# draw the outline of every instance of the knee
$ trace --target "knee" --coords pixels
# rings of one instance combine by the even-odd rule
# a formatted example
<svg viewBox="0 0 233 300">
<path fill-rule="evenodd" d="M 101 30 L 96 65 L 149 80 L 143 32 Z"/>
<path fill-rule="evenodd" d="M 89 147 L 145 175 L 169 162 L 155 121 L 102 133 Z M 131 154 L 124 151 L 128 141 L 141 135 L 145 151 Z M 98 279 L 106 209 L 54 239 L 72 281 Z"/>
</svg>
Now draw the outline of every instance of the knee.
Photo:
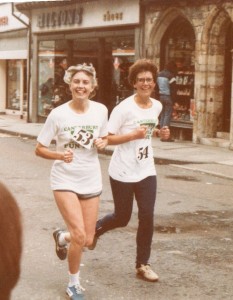
<svg viewBox="0 0 233 300">
<path fill-rule="evenodd" d="M 92 245 L 94 240 L 94 235 L 92 236 L 87 236 L 86 239 L 85 243 L 85 247 L 88 247 Z"/>
<path fill-rule="evenodd" d="M 117 227 L 126 227 L 127 226 L 129 222 L 129 218 L 124 218 L 120 219 L 121 218 L 117 219 L 116 220 Z"/>
<path fill-rule="evenodd" d="M 77 246 L 80 247 L 84 247 L 86 243 L 86 234 L 84 230 L 82 230 L 78 229 L 80 230 L 76 230 L 72 233 L 71 234 L 71 243 L 72 243 Z"/>
</svg>

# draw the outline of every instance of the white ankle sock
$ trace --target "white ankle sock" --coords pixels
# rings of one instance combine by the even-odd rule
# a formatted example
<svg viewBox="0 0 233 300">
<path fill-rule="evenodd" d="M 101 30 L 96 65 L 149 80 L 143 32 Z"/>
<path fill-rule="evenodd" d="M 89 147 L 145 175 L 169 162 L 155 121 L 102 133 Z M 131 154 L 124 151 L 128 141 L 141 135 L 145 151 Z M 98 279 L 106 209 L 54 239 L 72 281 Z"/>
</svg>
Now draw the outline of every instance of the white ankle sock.
<svg viewBox="0 0 233 300">
<path fill-rule="evenodd" d="M 59 236 L 59 240 L 58 241 L 60 246 L 64 246 L 67 245 L 68 242 L 66 241 L 65 237 L 66 233 L 61 233 Z"/>
<path fill-rule="evenodd" d="M 70 287 L 78 284 L 79 286 L 80 284 L 79 276 L 80 272 L 79 270 L 78 273 L 74 274 L 71 274 L 69 271 L 69 282 L 68 286 Z"/>
</svg>

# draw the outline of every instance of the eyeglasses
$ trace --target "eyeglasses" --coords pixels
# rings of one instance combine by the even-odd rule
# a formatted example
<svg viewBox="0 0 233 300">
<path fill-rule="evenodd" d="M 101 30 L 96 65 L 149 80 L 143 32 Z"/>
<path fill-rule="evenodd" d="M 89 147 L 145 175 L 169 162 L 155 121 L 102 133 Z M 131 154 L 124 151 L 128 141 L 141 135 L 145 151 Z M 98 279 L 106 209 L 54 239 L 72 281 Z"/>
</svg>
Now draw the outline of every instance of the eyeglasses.
<svg viewBox="0 0 233 300">
<path fill-rule="evenodd" d="M 152 78 L 137 78 L 137 82 L 141 84 L 145 83 L 149 83 L 148 84 L 153 82 L 155 80 Z"/>
</svg>

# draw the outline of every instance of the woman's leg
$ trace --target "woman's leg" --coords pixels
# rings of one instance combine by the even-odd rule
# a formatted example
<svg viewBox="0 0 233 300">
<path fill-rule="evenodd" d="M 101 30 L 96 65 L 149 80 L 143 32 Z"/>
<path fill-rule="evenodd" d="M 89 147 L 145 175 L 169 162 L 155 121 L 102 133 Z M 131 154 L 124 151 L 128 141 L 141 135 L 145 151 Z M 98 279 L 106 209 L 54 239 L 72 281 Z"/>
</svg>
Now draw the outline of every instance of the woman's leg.
<svg viewBox="0 0 233 300">
<path fill-rule="evenodd" d="M 75 193 L 70 192 L 58 191 L 54 191 L 54 195 L 57 205 L 69 231 L 70 235 L 70 243 L 68 251 L 68 258 L 69 272 L 72 274 L 76 274 L 79 270 L 81 260 L 82 250 L 86 242 L 86 238 L 85 227 L 82 210 L 81 206 L 80 201 Z"/>
<path fill-rule="evenodd" d="M 99 195 L 98 197 L 90 198 L 91 199 L 80 200 L 83 216 L 84 226 L 86 235 L 86 239 L 85 246 L 87 247 L 91 245 L 92 245 L 94 236 L 95 234 L 95 230 L 98 213 L 99 207 Z"/>
<path fill-rule="evenodd" d="M 135 197 L 137 202 L 138 208 L 138 214 L 139 222 L 136 241 L 137 241 L 137 250 L 136 263 L 136 267 L 138 267 L 142 264 L 147 265 L 150 257 L 152 240 L 154 228 L 154 208 L 156 196 L 156 176 L 150 176 L 139 182 L 135 183 Z"/>
<path fill-rule="evenodd" d="M 118 227 L 123 227 L 127 225 L 130 219 L 132 213 L 133 203 L 134 194 L 133 193 L 133 187 L 132 183 L 128 183 L 122 182 L 115 180 L 110 177 L 110 181 L 112 192 L 114 203 L 114 213 L 107 215 L 98 221 L 96 227 L 96 236 L 98 237 L 107 231 L 111 230 Z"/>
</svg>

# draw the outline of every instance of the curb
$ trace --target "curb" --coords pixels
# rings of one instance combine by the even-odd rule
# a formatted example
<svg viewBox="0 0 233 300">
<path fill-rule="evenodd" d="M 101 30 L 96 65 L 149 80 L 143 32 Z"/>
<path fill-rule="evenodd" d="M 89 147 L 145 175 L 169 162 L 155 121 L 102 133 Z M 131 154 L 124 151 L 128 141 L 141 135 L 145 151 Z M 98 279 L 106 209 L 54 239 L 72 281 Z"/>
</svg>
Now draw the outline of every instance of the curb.
<svg viewBox="0 0 233 300">
<path fill-rule="evenodd" d="M 224 174 L 218 173 L 211 171 L 205 170 L 201 168 L 190 168 L 184 165 L 192 164 L 199 165 L 206 164 L 206 162 L 200 161 L 196 162 L 192 161 L 187 161 L 174 159 L 159 157 L 154 157 L 154 163 L 157 165 L 173 165 L 177 167 L 183 168 L 185 169 L 203 173 L 221 178 L 224 178 L 229 180 L 233 180 L 233 177 L 228 176 Z M 0 128 L 0 133 L 6 134 L 17 137 L 23 138 L 27 138 L 31 140 L 36 140 L 37 138 L 36 134 L 31 134 L 4 129 Z M 98 151 L 98 153 L 103 155 L 110 156 L 111 156 L 114 150 L 112 147 L 108 149 Z M 212 161 L 214 162 L 207 162 L 211 164 L 216 163 L 216 162 Z"/>
<path fill-rule="evenodd" d="M 37 137 L 35 135 L 31 134 L 22 133 L 9 130 L 4 129 L 0 129 L 0 133 L 8 134 L 14 136 L 19 137 L 32 139 L 36 139 Z"/>
</svg>

